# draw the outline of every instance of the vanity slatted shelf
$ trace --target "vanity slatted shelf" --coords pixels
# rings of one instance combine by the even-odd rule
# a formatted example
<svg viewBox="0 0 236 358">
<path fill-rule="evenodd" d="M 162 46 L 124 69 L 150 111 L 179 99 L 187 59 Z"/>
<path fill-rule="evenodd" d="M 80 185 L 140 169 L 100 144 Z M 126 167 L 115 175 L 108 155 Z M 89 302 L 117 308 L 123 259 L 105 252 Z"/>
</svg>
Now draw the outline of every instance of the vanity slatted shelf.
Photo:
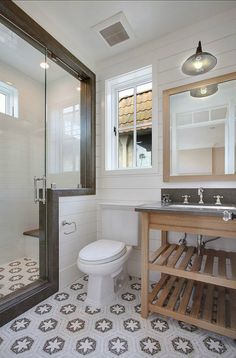
<svg viewBox="0 0 236 358">
<path fill-rule="evenodd" d="M 136 207 L 136 211 L 141 212 L 142 232 L 141 247 L 142 265 L 141 312 L 142 317 L 147 319 L 149 312 L 156 312 L 217 333 L 236 339 L 236 253 L 207 249 L 203 249 L 199 255 L 196 247 L 183 245 L 172 244 L 168 243 L 168 232 L 179 232 L 236 239 L 236 220 L 224 222 L 220 213 L 202 213 L 191 211 L 180 211 L 182 212 L 163 210 L 162 205 Z M 149 256 L 149 229 L 161 230 L 161 247 Z M 161 277 L 149 293 L 149 271 L 161 271 Z"/>
</svg>

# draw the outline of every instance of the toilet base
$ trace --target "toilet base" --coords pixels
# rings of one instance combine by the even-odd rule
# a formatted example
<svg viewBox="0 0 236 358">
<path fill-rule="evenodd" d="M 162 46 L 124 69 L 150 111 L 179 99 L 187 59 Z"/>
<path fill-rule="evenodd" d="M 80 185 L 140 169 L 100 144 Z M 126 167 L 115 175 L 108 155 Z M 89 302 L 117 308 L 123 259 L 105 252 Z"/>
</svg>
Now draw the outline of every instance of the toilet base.
<svg viewBox="0 0 236 358">
<path fill-rule="evenodd" d="M 85 302 L 88 305 L 94 307 L 101 307 L 110 304 L 115 301 L 118 292 L 128 280 L 128 275 L 125 267 L 120 272 L 113 275 L 113 276 L 109 275 L 103 276 L 93 275 L 89 275 L 87 292 L 87 296 Z"/>
</svg>

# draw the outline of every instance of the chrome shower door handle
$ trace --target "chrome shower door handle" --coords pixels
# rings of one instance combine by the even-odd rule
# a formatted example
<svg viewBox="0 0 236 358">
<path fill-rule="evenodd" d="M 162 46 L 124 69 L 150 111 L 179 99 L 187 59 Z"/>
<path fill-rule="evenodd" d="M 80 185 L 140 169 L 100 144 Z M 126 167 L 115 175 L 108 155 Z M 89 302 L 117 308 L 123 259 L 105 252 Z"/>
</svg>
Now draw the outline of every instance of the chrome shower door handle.
<svg viewBox="0 0 236 358">
<path fill-rule="evenodd" d="M 46 202 L 46 177 L 44 176 L 40 178 L 34 177 L 34 201 L 35 203 L 42 202 L 44 205 Z M 42 198 L 40 198 L 39 193 L 38 182 L 42 182 Z"/>
<path fill-rule="evenodd" d="M 34 202 L 37 203 L 38 201 L 38 193 L 37 184 L 38 178 L 36 177 L 34 177 Z"/>
<path fill-rule="evenodd" d="M 44 175 L 42 178 L 42 198 L 41 200 L 44 205 L 46 202 L 46 178 Z"/>
</svg>

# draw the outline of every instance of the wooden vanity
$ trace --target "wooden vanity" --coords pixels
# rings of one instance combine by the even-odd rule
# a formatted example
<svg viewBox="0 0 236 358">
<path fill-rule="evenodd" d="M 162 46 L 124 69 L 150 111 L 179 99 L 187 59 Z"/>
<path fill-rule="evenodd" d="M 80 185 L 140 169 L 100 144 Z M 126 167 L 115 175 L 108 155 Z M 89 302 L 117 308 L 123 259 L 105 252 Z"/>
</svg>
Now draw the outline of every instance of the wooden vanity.
<svg viewBox="0 0 236 358">
<path fill-rule="evenodd" d="M 150 312 L 154 312 L 171 317 L 226 336 L 236 339 L 236 253 L 207 249 L 203 249 L 202 254 L 198 256 L 196 247 L 168 243 L 168 232 L 179 232 L 236 239 L 236 220 L 224 221 L 219 213 L 193 211 L 172 211 L 159 205 L 137 207 L 136 211 L 141 212 L 142 232 L 141 246 L 142 266 L 141 278 L 142 282 L 141 295 L 141 314 L 143 318 L 147 318 Z M 149 229 L 161 230 L 161 247 L 149 256 Z M 149 271 L 161 271 L 161 277 L 149 293 Z"/>
</svg>

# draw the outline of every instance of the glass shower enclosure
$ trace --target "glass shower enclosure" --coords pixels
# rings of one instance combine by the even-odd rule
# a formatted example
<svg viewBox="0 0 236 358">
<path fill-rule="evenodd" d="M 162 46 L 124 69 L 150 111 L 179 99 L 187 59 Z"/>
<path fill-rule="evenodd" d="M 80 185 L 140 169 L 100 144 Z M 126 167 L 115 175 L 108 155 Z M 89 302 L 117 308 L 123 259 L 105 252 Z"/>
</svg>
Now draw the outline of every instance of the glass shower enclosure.
<svg viewBox="0 0 236 358">
<path fill-rule="evenodd" d="M 0 2 L 0 326 L 56 292 L 59 284 L 59 198 L 65 196 L 95 195 L 96 156 L 95 149 L 95 89 L 96 75 L 40 26 L 13 2 Z"/>
<path fill-rule="evenodd" d="M 2 24 L 0 24 L 0 301 L 10 295 L 47 276 L 46 253 L 47 238 L 45 230 L 46 210 L 38 210 L 46 205 L 46 118 L 45 114 L 47 55 L 39 51 Z"/>
</svg>

